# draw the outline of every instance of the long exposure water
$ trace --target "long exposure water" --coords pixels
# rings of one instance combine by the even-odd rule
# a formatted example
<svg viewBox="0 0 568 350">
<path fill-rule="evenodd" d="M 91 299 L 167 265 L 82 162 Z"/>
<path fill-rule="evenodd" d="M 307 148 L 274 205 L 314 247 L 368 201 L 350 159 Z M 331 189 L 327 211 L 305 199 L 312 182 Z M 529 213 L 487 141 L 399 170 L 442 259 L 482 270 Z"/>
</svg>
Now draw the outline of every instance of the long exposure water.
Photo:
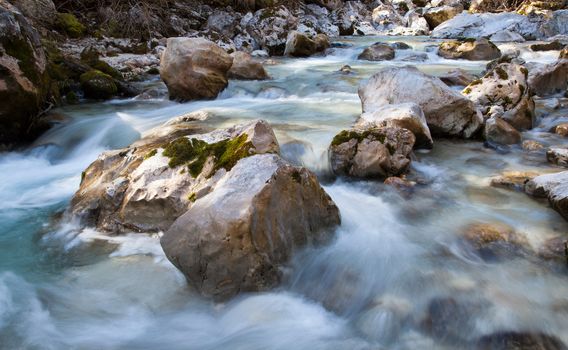
<svg viewBox="0 0 568 350">
<path fill-rule="evenodd" d="M 478 141 L 436 140 L 433 151 L 416 153 L 412 173 L 422 184 L 410 195 L 402 194 L 379 182 L 333 179 L 328 172 L 327 147 L 336 133 L 350 126 L 361 112 L 357 89 L 359 82 L 385 66 L 413 64 L 429 74 L 440 75 L 455 67 L 480 74 L 486 62 L 442 60 L 430 49 L 435 42 L 426 38 L 403 38 L 414 50 L 397 51 L 396 59 L 389 62 L 366 62 L 355 59 L 362 48 L 376 41 L 394 41 L 402 38 L 343 38 L 329 56 L 304 59 L 278 59 L 267 67 L 273 79 L 261 82 L 233 82 L 217 100 L 179 104 L 163 98 L 150 100 L 125 100 L 69 106 L 58 110 L 66 118 L 26 150 L 0 154 L 0 349 L 461 349 L 481 336 L 500 331 L 526 331 L 552 334 L 568 343 L 568 280 L 565 267 L 543 261 L 534 254 L 513 254 L 502 259 L 484 260 L 460 242 L 459 235 L 465 225 L 480 222 L 503 222 L 526 235 L 529 249 L 537 251 L 547 239 L 568 233 L 568 224 L 544 202 L 536 201 L 521 193 L 489 187 L 490 178 L 506 170 L 557 171 L 540 158 L 527 156 L 518 146 L 502 153 L 485 147 Z M 145 132 L 171 118 L 202 109 L 212 116 L 198 124 L 207 130 L 253 119 L 266 119 L 274 128 L 286 159 L 315 171 L 340 209 L 343 221 L 332 244 L 299 252 L 287 268 L 283 285 L 272 292 L 239 296 L 226 304 L 216 304 L 197 295 L 164 256 L 157 235 L 135 234 L 109 238 L 87 227 L 78 234 L 71 223 L 57 221 L 79 184 L 82 171 L 104 150 L 124 147 L 143 136 Z M 555 123 L 568 120 L 566 109 L 554 112 L 539 104 L 540 126 L 523 136 L 550 145 L 563 143 L 562 139 L 545 132 Z M 441 335 L 426 330 L 433 300 L 449 300 L 457 305 Z M 558 53 L 532 53 L 520 44 L 521 56 L 528 61 L 553 62 Z M 352 75 L 337 72 L 345 64 L 352 66 Z M 427 54 L 424 61 L 412 61 L 412 56 Z M 165 91 L 165 87 L 157 81 L 147 83 Z"/>
</svg>

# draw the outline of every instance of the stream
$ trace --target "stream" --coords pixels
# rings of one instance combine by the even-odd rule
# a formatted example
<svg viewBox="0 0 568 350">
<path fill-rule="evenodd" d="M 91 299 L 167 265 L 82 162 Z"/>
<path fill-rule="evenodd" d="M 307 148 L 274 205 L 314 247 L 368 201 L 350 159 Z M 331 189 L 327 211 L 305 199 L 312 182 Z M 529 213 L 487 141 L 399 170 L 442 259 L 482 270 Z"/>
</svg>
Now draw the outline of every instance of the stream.
<svg viewBox="0 0 568 350">
<path fill-rule="evenodd" d="M 0 349 L 438 349 L 461 349 L 485 335 L 501 331 L 527 331 L 551 334 L 568 344 L 568 269 L 544 261 L 531 254 L 513 254 L 493 260 L 483 259 L 457 239 L 465 226 L 478 222 L 502 222 L 525 234 L 529 247 L 536 251 L 547 239 L 568 234 L 568 223 L 545 202 L 535 200 L 522 193 L 490 187 L 490 178 L 508 170 L 551 172 L 560 170 L 548 164 L 544 156 L 530 156 L 517 145 L 505 151 L 486 148 L 480 141 L 435 140 L 434 150 L 416 152 L 411 174 L 422 182 L 409 196 L 377 181 L 357 181 L 331 178 L 326 150 L 334 135 L 350 126 L 362 111 L 357 92 L 358 83 L 383 67 L 411 64 L 434 76 L 458 67 L 479 75 L 487 63 L 441 59 L 432 48 L 437 42 L 426 37 L 338 37 L 328 56 L 303 59 L 274 58 L 275 64 L 265 66 L 274 79 L 266 81 L 233 81 L 217 100 L 179 104 L 164 98 L 87 103 L 59 108 L 63 121 L 25 150 L 0 154 Z M 79 231 L 70 223 L 57 221 L 79 185 L 82 171 L 104 150 L 124 147 L 143 136 L 145 132 L 176 116 L 199 110 L 210 112 L 211 117 L 197 124 L 207 130 L 256 119 L 266 119 L 274 128 L 285 159 L 314 171 L 341 211 L 342 222 L 331 245 L 300 251 L 286 268 L 284 284 L 272 292 L 242 295 L 222 305 L 200 297 L 163 255 L 157 235 L 136 234 L 108 237 L 88 228 Z M 566 143 L 559 136 L 547 132 L 552 125 L 568 121 L 568 102 L 563 100 L 564 109 L 553 110 L 537 100 L 538 126 L 522 136 L 549 145 Z M 398 50 L 394 61 L 370 62 L 356 60 L 363 48 L 377 41 L 405 41 L 413 50 Z M 445 304 L 450 297 L 453 310 L 442 333 L 423 331 L 434 306 Z M 525 44 L 504 44 L 502 50 L 517 48 L 526 61 L 553 62 L 558 52 L 531 52 Z M 144 83 L 166 93 L 165 86 L 157 80 Z M 354 73 L 342 74 L 338 69 L 348 63 Z M 414 55 L 422 55 L 425 61 L 411 61 Z"/>
</svg>

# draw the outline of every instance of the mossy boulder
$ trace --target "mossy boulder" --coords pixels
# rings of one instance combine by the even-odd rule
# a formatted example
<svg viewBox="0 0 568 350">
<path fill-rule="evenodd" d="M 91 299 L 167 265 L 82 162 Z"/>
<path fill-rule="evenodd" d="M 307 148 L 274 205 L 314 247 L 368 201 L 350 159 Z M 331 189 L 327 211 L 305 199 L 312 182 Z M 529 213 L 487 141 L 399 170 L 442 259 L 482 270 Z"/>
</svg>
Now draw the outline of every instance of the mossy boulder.
<svg viewBox="0 0 568 350">
<path fill-rule="evenodd" d="M 330 161 L 332 170 L 336 175 L 363 178 L 374 178 L 383 179 L 404 174 L 408 169 L 411 162 L 410 158 L 416 140 L 414 134 L 407 129 L 392 127 L 372 127 L 367 129 L 354 129 L 342 131 L 333 138 L 329 150 Z"/>
<path fill-rule="evenodd" d="M 18 143 L 27 141 L 36 136 L 37 117 L 45 106 L 49 93 L 50 80 L 47 70 L 47 60 L 41 42 L 39 34 L 23 16 L 13 7 L 4 3 L 0 3 L 0 62 L 0 144 L 7 143 Z"/>
<path fill-rule="evenodd" d="M 58 30 L 59 31 L 67 35 L 72 38 L 80 38 L 84 36 L 86 28 L 77 18 L 74 14 L 68 13 L 58 13 L 56 17 L 55 25 Z"/>
<path fill-rule="evenodd" d="M 81 87 L 84 93 L 87 98 L 106 100 L 111 98 L 118 93 L 118 89 L 113 78 L 109 75 L 97 70 L 91 70 L 81 75 L 80 78 Z"/>
</svg>

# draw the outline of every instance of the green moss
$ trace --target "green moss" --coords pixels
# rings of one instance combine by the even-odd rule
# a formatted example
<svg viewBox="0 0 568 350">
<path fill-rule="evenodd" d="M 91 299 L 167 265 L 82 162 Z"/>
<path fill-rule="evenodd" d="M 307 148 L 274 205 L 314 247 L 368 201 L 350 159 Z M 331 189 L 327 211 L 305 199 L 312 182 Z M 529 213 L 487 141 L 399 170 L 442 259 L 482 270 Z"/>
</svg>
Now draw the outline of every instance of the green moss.
<svg viewBox="0 0 568 350">
<path fill-rule="evenodd" d="M 470 94 L 472 91 L 473 90 L 469 87 L 465 88 L 462 92 L 464 94 Z"/>
<path fill-rule="evenodd" d="M 85 33 L 86 28 L 73 14 L 69 13 L 58 13 L 56 17 L 56 21 L 55 22 L 57 29 L 65 33 L 72 38 L 78 38 L 82 37 Z"/>
<path fill-rule="evenodd" d="M 473 81 L 472 81 L 469 86 L 474 86 L 482 84 L 483 80 L 482 82 L 482 79 L 477 79 Z"/>
<path fill-rule="evenodd" d="M 213 156 L 214 164 L 212 175 L 222 167 L 228 171 L 241 159 L 250 156 L 254 147 L 248 140 L 248 136 L 244 134 L 232 139 L 223 140 L 219 142 L 210 144 L 198 139 L 182 137 L 169 143 L 164 150 L 163 155 L 169 157 L 169 166 L 173 168 L 182 165 L 187 165 L 189 173 L 196 178 L 202 171 L 206 161 Z"/>
<path fill-rule="evenodd" d="M 91 65 L 92 68 L 102 72 L 117 79 L 123 80 L 122 79 L 122 75 L 119 71 L 112 67 L 107 63 L 103 61 L 100 60 Z"/>
<path fill-rule="evenodd" d="M 504 96 L 503 99 L 503 101 L 507 104 L 512 105 L 513 103 L 512 99 L 508 96 Z"/>
<path fill-rule="evenodd" d="M 504 69 L 500 67 L 496 67 L 495 70 L 500 79 L 505 80 L 509 77 L 507 73 Z"/>
<path fill-rule="evenodd" d="M 38 72 L 36 68 L 33 47 L 28 41 L 22 37 L 20 38 L 15 38 L 12 40 L 6 40 L 1 43 L 7 55 L 14 57 L 18 60 L 18 65 L 20 69 L 27 78 L 31 81 L 36 84 L 40 83 L 40 77 L 38 76 Z"/>
<path fill-rule="evenodd" d="M 528 73 L 529 73 L 528 69 L 524 67 L 520 67 L 520 71 L 524 74 L 526 80 L 528 77 Z"/>
<path fill-rule="evenodd" d="M 152 150 L 145 155 L 144 158 L 146 160 L 156 155 L 157 153 L 157 149 L 154 149 Z"/>
<path fill-rule="evenodd" d="M 385 142 L 386 136 L 377 129 L 369 129 L 371 130 L 360 131 L 348 130 L 344 130 L 334 137 L 331 144 L 332 146 L 336 146 L 348 142 L 353 139 L 357 140 L 357 142 L 361 142 L 364 139 L 372 135 L 376 139 L 383 143 Z"/>
<path fill-rule="evenodd" d="M 147 74 L 156 75 L 160 74 L 160 72 L 158 68 L 154 67 L 151 68 L 146 72 Z"/>
<path fill-rule="evenodd" d="M 80 80 L 81 86 L 86 96 L 90 98 L 99 99 L 107 99 L 111 97 L 117 93 L 118 89 L 112 77 L 100 71 L 96 70 L 92 70 L 85 73 L 80 76 Z"/>
<path fill-rule="evenodd" d="M 65 96 L 67 103 L 71 104 L 75 104 L 79 102 L 79 100 L 77 96 L 74 91 L 69 91 Z"/>
<path fill-rule="evenodd" d="M 191 202 L 195 202 L 197 200 L 196 193 L 192 192 L 194 193 L 192 193 L 188 196 L 188 200 Z"/>
</svg>

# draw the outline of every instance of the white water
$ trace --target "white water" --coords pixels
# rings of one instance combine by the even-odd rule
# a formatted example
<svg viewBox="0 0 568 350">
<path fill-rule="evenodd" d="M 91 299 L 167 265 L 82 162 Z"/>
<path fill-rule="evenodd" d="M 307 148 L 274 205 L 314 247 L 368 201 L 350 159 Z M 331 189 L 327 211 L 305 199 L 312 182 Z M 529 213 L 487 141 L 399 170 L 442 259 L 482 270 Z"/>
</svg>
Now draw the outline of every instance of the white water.
<svg viewBox="0 0 568 350">
<path fill-rule="evenodd" d="M 409 198 L 377 182 L 337 180 L 324 186 L 339 207 L 344 221 L 336 233 L 337 239 L 329 246 L 300 252 L 288 266 L 284 285 L 270 293 L 243 295 L 225 304 L 217 305 L 198 296 L 162 254 L 158 236 L 135 234 L 109 238 L 89 228 L 77 232 L 71 222 L 55 227 L 50 217 L 63 210 L 79 183 L 81 171 L 105 149 L 125 147 L 149 129 L 179 115 L 196 110 L 208 110 L 214 117 L 199 124 L 208 129 L 262 117 L 274 126 L 286 159 L 305 165 L 327 179 L 326 148 L 335 133 L 351 124 L 361 111 L 356 91 L 358 82 L 384 66 L 407 64 L 403 59 L 414 52 L 398 51 L 395 61 L 383 63 L 359 62 L 355 58 L 364 46 L 384 38 L 348 38 L 353 47 L 338 49 L 326 58 L 282 59 L 268 69 L 275 79 L 264 82 L 233 82 L 218 100 L 180 104 L 162 100 L 140 101 L 118 101 L 69 107 L 62 110 L 71 119 L 44 135 L 28 150 L 0 155 L 0 349 L 446 349 L 462 348 L 480 336 L 502 330 L 539 331 L 555 335 L 568 344 L 568 280 L 562 266 L 553 267 L 532 256 L 510 256 L 497 262 L 486 262 L 456 239 L 462 227 L 472 222 L 501 221 L 524 233 L 535 250 L 548 238 L 568 233 L 568 224 L 552 209 L 519 193 L 489 188 L 489 178 L 505 170 L 552 169 L 541 159 L 528 158 L 517 148 L 501 155 L 477 142 L 437 141 L 433 152 L 417 154 L 413 172 L 428 185 L 419 187 Z M 459 339 L 452 343 L 426 332 L 423 325 L 431 299 L 452 297 L 468 306 L 467 311 L 458 315 L 446 331 Z M 434 75 L 458 67 L 479 73 L 484 63 L 443 60 L 427 51 L 428 59 L 418 67 Z M 562 120 L 566 112 L 539 110 L 547 116 L 540 127 L 524 135 L 553 145 L 564 140 L 544 134 L 552 120 Z M 405 40 L 421 54 L 433 43 L 423 38 Z M 523 57 L 545 62 L 554 56 L 530 54 L 523 50 Z M 356 73 L 344 76 L 336 71 L 348 63 Z"/>
</svg>

